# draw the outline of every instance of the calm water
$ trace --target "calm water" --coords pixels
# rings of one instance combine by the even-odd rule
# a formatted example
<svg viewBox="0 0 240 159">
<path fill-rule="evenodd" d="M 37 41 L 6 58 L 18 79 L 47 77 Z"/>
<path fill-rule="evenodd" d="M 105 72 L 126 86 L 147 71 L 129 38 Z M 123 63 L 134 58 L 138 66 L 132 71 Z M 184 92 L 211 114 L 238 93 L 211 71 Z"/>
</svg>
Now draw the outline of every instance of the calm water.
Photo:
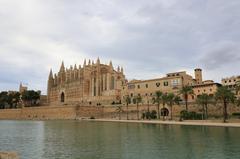
<svg viewBox="0 0 240 159">
<path fill-rule="evenodd" d="M 240 159 L 240 128 L 235 128 L 200 127 L 198 126 L 181 126 L 146 124 L 122 123 L 94 122 L 70 121 L 0 121 L 0 151 L 18 151 L 23 159 L 109 159 L 205 159 Z"/>
</svg>

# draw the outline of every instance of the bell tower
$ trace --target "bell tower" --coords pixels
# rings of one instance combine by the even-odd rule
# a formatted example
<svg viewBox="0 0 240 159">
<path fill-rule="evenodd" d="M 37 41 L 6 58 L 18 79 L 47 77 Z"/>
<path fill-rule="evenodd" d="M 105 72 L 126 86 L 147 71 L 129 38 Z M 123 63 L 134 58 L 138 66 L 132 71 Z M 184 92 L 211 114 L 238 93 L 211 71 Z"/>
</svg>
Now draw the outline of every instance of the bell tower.
<svg viewBox="0 0 240 159">
<path fill-rule="evenodd" d="M 195 72 L 195 76 L 196 84 L 202 84 L 202 69 L 198 68 L 197 68 L 193 71 Z"/>
</svg>

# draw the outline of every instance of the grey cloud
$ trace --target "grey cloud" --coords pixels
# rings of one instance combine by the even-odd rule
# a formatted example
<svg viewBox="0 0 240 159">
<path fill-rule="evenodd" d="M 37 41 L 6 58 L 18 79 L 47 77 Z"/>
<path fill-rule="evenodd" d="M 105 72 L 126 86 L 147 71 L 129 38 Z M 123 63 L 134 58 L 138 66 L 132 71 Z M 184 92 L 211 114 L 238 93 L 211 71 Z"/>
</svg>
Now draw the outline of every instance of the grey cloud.
<svg viewBox="0 0 240 159">
<path fill-rule="evenodd" d="M 233 64 L 237 63 L 240 64 L 240 49 L 239 45 L 235 44 L 224 43 L 216 46 L 210 46 L 213 48 L 209 48 L 209 51 L 202 57 L 200 61 L 206 69 L 212 70 L 221 68 L 222 67 L 233 67 L 232 63 Z"/>
<path fill-rule="evenodd" d="M 5 71 L 3 67 L 0 68 L 0 73 L 4 74 L 4 78 L 0 78 L 0 82 L 15 82 L 22 80 L 26 81 L 35 88 L 46 91 L 46 80 L 49 69 L 52 68 L 57 72 L 61 60 L 65 59 L 65 63 L 68 65 L 76 63 L 81 64 L 84 58 L 90 58 L 95 59 L 99 56 L 103 62 L 107 62 L 111 59 L 115 65 L 119 65 L 123 66 L 128 78 L 139 78 L 144 79 L 181 69 L 185 69 L 189 70 L 195 67 L 203 67 L 210 70 L 206 78 L 220 79 L 223 75 L 219 73 L 224 65 L 224 70 L 230 74 L 235 74 L 239 72 L 235 67 L 239 62 L 239 48 L 240 34 L 239 30 L 240 26 L 240 1 L 236 0 L 227 1 L 225 0 L 186 0 L 182 1 L 176 0 L 117 0 L 113 1 L 103 0 L 74 0 L 70 2 L 66 0 L 51 0 L 46 3 L 41 0 L 25 1 L 27 0 L 17 1 L 0 0 L 0 62 L 6 66 L 13 68 L 9 72 Z M 7 89 L 10 84 L 1 84 L 0 89 Z M 225 40 L 232 44 L 225 44 Z M 24 72 L 21 76 L 17 72 Z M 212 70 L 216 72 L 215 77 L 211 74 L 215 74 Z M 11 78 L 16 79 L 15 81 L 11 81 Z"/>
</svg>

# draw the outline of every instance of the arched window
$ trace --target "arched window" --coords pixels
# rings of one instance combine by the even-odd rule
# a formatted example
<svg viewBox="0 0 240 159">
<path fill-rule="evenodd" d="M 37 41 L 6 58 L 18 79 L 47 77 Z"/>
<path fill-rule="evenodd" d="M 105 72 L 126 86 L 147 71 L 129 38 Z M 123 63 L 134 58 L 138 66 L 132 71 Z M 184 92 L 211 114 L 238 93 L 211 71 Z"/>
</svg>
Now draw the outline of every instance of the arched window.
<svg viewBox="0 0 240 159">
<path fill-rule="evenodd" d="M 63 91 L 61 94 L 61 102 L 64 103 L 65 101 L 65 95 Z"/>
</svg>

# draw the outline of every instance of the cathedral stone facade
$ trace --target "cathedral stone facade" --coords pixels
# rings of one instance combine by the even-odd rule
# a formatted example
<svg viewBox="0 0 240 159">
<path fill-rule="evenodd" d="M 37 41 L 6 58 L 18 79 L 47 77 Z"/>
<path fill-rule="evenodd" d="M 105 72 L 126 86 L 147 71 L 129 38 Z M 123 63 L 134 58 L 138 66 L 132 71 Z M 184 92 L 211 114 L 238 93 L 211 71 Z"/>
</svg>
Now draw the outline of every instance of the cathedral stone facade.
<svg viewBox="0 0 240 159">
<path fill-rule="evenodd" d="M 106 105 L 114 103 L 121 103 L 121 97 L 122 87 L 126 82 L 125 76 L 123 72 L 123 68 L 118 67 L 116 71 L 113 66 L 111 61 L 108 65 L 104 64 L 101 64 L 99 59 L 97 59 L 96 63 L 89 61 L 87 65 L 85 59 L 83 66 L 79 66 L 75 65 L 74 67 L 70 66 L 71 67 L 66 69 L 63 62 L 58 73 L 53 75 L 52 69 L 50 72 L 48 82 L 48 91 L 47 89 L 48 97 L 48 103 L 52 105 L 61 103 L 66 104 L 92 105 Z"/>
</svg>

